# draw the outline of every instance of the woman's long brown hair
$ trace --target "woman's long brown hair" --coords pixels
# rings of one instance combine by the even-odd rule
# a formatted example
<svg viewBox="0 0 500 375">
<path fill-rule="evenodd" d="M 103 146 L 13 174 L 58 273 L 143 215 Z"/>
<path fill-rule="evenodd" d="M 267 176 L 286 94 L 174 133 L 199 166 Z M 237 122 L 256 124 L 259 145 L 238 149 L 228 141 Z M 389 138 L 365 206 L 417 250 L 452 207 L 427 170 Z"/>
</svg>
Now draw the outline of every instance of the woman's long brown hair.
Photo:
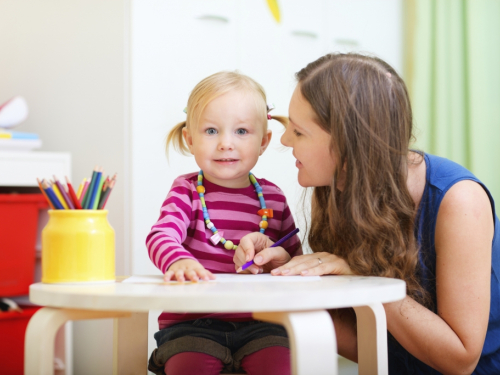
<svg viewBox="0 0 500 375">
<path fill-rule="evenodd" d="M 314 252 L 328 252 L 344 258 L 355 274 L 398 278 L 406 281 L 408 294 L 425 305 L 429 304 L 428 295 L 418 282 L 418 249 L 414 231 L 416 208 L 407 186 L 409 144 L 412 138 L 412 113 L 406 86 L 393 68 L 378 58 L 355 54 L 328 54 L 311 63 L 297 73 L 301 92 L 311 105 L 317 116 L 320 126 L 331 135 L 331 152 L 339 162 L 330 186 L 314 187 L 311 214 L 311 226 L 308 236 L 308 242 Z M 341 192 L 336 187 L 336 182 L 343 167 L 346 174 L 345 184 Z"/>
</svg>

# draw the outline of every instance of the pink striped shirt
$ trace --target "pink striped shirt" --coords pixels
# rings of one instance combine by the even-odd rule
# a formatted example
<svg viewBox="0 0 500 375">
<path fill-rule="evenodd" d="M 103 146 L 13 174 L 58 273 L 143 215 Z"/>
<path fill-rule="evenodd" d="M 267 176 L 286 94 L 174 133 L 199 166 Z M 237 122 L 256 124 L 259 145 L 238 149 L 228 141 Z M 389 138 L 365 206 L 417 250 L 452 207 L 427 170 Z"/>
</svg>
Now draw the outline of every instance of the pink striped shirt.
<svg viewBox="0 0 500 375">
<path fill-rule="evenodd" d="M 181 259 L 194 259 L 200 262 L 205 268 L 214 273 L 235 273 L 235 266 L 233 260 L 234 251 L 225 249 L 222 244 L 214 245 L 209 241 L 213 233 L 205 225 L 200 199 L 196 189 L 198 172 L 177 177 L 161 208 L 159 220 L 153 226 L 146 240 L 150 260 L 164 273 L 175 262 Z M 212 222 L 226 240 L 231 240 L 236 246 L 243 236 L 252 232 L 258 232 L 261 219 L 257 212 L 261 207 L 253 184 L 246 188 L 232 189 L 216 185 L 204 179 L 206 205 Z M 273 218 L 268 219 L 269 225 L 264 233 L 274 242 L 295 229 L 295 224 L 283 193 L 277 186 L 264 179 L 257 179 L 262 188 L 267 208 L 273 209 Z M 251 320 L 251 314 L 180 314 L 162 313 L 159 319 L 160 329 L 182 321 L 207 317 L 228 320 Z M 285 245 L 286 250 L 293 256 L 301 254 L 300 242 L 298 236 L 293 236 Z"/>
</svg>

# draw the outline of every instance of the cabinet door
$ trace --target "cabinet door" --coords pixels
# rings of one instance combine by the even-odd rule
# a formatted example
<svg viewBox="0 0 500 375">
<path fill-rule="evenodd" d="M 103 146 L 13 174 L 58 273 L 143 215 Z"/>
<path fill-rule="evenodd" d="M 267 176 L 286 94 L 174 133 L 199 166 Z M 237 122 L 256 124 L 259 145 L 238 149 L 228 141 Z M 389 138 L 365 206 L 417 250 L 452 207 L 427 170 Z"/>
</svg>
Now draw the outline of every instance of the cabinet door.
<svg viewBox="0 0 500 375">
<path fill-rule="evenodd" d="M 131 115 L 132 183 L 133 273 L 151 273 L 157 271 L 148 258 L 144 243 L 147 234 L 158 217 L 159 209 L 174 179 L 179 175 L 198 170 L 193 159 L 178 154 L 174 151 L 170 153 L 170 164 L 167 163 L 164 144 L 167 133 L 176 124 L 186 118 L 183 112 L 190 92 L 201 79 L 220 70 L 234 70 L 237 66 L 237 39 L 236 2 L 229 0 L 209 0 L 167 1 L 141 0 L 132 3 L 131 48 Z"/>
<path fill-rule="evenodd" d="M 401 73 L 402 63 L 402 26 L 401 22 L 402 14 L 402 0 L 330 0 L 326 2 L 327 6 L 326 12 L 329 18 L 327 24 L 327 50 L 332 51 L 349 52 L 353 51 L 373 54 L 385 60 Z"/>
</svg>

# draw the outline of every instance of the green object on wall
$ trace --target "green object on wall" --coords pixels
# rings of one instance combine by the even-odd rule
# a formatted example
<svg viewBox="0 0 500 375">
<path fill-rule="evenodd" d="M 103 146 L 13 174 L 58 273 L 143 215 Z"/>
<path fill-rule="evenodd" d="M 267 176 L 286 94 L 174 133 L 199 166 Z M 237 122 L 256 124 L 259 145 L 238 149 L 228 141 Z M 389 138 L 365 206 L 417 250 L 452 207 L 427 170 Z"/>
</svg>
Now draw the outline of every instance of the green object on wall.
<svg viewBox="0 0 500 375">
<path fill-rule="evenodd" d="M 416 142 L 415 147 L 424 151 L 449 158 L 468 168 L 487 185 L 498 203 L 500 200 L 500 1 L 482 0 L 407 0 L 405 4 L 405 79 L 408 84 L 414 112 Z"/>
</svg>

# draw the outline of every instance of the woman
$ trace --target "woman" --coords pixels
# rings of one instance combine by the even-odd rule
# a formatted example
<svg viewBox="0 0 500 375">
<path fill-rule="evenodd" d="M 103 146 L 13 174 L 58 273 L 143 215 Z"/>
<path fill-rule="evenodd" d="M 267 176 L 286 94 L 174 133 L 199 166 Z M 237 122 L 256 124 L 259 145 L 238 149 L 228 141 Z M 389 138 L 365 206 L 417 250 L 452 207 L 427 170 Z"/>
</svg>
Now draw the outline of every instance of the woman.
<svg viewBox="0 0 500 375">
<path fill-rule="evenodd" d="M 405 84 L 393 69 L 380 59 L 354 54 L 335 54 L 324 56 L 297 73 L 298 83 L 292 97 L 289 110 L 290 123 L 281 139 L 283 144 L 292 148 L 298 170 L 299 185 L 313 188 L 312 211 L 308 240 L 313 253 L 290 258 L 282 247 L 268 248 L 273 242 L 257 232 L 242 238 L 234 258 L 236 267 L 253 258 L 255 263 L 249 270 L 254 273 L 264 269 L 275 275 L 307 275 L 352 274 L 391 277 L 406 280 L 408 296 L 401 301 L 385 304 L 389 337 L 389 370 L 391 374 L 428 374 L 449 373 L 500 374 L 500 240 L 496 232 L 499 228 L 492 197 L 486 187 L 466 169 L 446 159 L 410 150 L 409 145 L 412 138 L 412 113 Z M 332 313 L 336 330 L 339 354 L 356 361 L 357 351 L 355 316 L 349 310 Z"/>
</svg>

